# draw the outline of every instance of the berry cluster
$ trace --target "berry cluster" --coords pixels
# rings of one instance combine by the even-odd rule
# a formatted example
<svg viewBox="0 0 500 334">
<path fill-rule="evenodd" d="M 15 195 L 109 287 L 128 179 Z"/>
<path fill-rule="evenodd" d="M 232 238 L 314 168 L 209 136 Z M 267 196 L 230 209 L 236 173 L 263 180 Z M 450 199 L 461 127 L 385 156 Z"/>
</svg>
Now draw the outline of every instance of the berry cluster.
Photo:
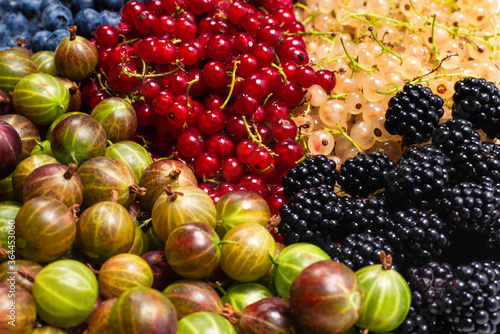
<svg viewBox="0 0 500 334">
<path fill-rule="evenodd" d="M 332 71 L 324 70 L 316 72 L 308 64 L 309 60 L 303 40 L 293 34 L 304 31 L 304 26 L 294 18 L 292 1 L 262 1 L 260 10 L 250 3 L 241 1 L 187 0 L 165 0 L 147 2 L 131 1 L 122 6 L 121 21 L 117 26 L 103 25 L 95 31 L 95 43 L 99 51 L 99 82 L 88 81 L 81 90 L 91 109 L 99 102 L 111 95 L 119 94 L 132 100 L 140 127 L 139 132 L 151 140 L 150 150 L 159 155 L 175 157 L 191 166 L 201 181 L 209 179 L 239 185 L 244 176 L 252 175 L 252 180 L 245 187 L 255 187 L 252 183 L 267 184 L 281 184 L 281 179 L 303 156 L 303 149 L 295 140 L 299 128 L 290 117 L 290 108 L 301 103 L 306 89 L 314 85 L 328 94 L 335 87 L 335 78 Z M 321 182 L 336 183 L 336 164 L 324 163 L 318 171 L 311 170 Z M 206 189 L 215 201 L 226 189 Z"/>
</svg>

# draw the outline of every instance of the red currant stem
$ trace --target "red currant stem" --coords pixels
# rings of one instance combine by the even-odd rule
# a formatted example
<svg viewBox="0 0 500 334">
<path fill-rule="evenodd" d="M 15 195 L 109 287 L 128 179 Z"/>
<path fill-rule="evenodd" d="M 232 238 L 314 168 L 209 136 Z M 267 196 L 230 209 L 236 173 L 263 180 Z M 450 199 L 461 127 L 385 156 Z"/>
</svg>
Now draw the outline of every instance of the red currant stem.
<svg viewBox="0 0 500 334">
<path fill-rule="evenodd" d="M 194 83 L 199 81 L 199 79 L 197 78 L 188 82 L 188 85 L 186 89 L 186 107 L 189 108 L 190 108 L 189 97 L 189 91 L 191 87 Z"/>
<path fill-rule="evenodd" d="M 284 79 L 286 84 L 290 84 L 289 83 L 287 76 L 284 72 L 282 67 L 281 66 L 274 63 L 270 64 L 277 69 L 280 74 L 281 74 Z"/>
<path fill-rule="evenodd" d="M 264 14 L 268 15 L 269 13 L 266 9 L 260 6 L 257 8 L 260 12 L 261 10 Z"/>
<path fill-rule="evenodd" d="M 149 144 L 151 144 L 151 141 L 149 141 L 142 135 L 137 135 L 137 138 L 139 138 L 143 141 L 143 145 L 142 146 L 147 149 L 148 147 L 149 149 Z"/>
<path fill-rule="evenodd" d="M 135 73 L 129 72 L 125 68 L 122 62 L 122 74 L 126 74 L 129 76 L 140 78 L 142 79 L 147 78 L 151 78 L 160 77 L 168 75 L 175 73 L 181 69 L 181 67 L 179 67 L 171 71 L 163 73 L 145 74 L 144 75 Z M 177 61 L 173 64 L 178 65 L 178 61 Z"/>
<path fill-rule="evenodd" d="M 362 150 L 359 146 L 345 131 L 340 125 L 340 123 L 336 122 L 337 126 L 339 129 L 340 130 L 335 130 L 324 127 L 323 129 L 329 132 L 334 135 L 341 135 L 349 141 L 355 147 L 358 152 L 362 152 Z"/>
<path fill-rule="evenodd" d="M 170 41 L 175 44 L 182 42 L 182 40 L 178 39 L 174 39 Z"/>
<path fill-rule="evenodd" d="M 262 106 L 265 106 L 268 101 L 273 94 L 274 93 L 271 93 L 267 95 L 264 100 L 262 104 Z"/>
<path fill-rule="evenodd" d="M 144 227 L 148 225 L 152 220 L 152 218 L 150 218 L 142 222 L 142 224 L 138 226 L 138 227 L 142 229 Z"/>
<path fill-rule="evenodd" d="M 260 174 L 261 174 L 275 167 L 271 164 L 262 170 L 257 173 Z"/>
<path fill-rule="evenodd" d="M 204 181 L 202 182 L 208 182 L 213 183 L 218 185 L 219 183 L 220 185 L 220 182 L 214 179 L 207 179 L 204 175 L 203 179 Z"/>
<path fill-rule="evenodd" d="M 369 26 L 368 29 L 370 32 L 375 42 L 382 48 L 382 52 L 378 55 L 374 57 L 376 58 L 380 56 L 385 52 L 388 52 L 396 57 L 400 60 L 400 66 L 403 62 L 403 58 L 395 52 L 392 50 L 386 47 L 375 35 L 373 26 Z"/>
<path fill-rule="evenodd" d="M 230 85 L 230 89 L 227 97 L 223 104 L 219 107 L 222 111 L 227 105 L 228 104 L 234 89 L 235 84 L 236 80 L 236 73 L 237 67 L 240 62 L 241 61 L 235 61 L 234 64 L 232 72 L 232 80 Z"/>
<path fill-rule="evenodd" d="M 305 154 L 304 156 L 301 157 L 297 162 L 297 164 L 305 160 L 306 158 Z"/>
<path fill-rule="evenodd" d="M 274 266 L 278 266 L 279 264 L 279 263 L 272 254 L 270 250 L 268 250 L 268 253 L 270 261 L 272 262 Z"/>
<path fill-rule="evenodd" d="M 105 91 L 108 95 L 112 96 L 115 94 L 112 94 L 109 90 L 109 86 L 102 83 L 102 77 L 103 75 L 106 79 L 107 80 L 108 78 L 105 72 L 100 72 L 96 74 L 100 87 L 101 85 L 101 89 Z"/>
<path fill-rule="evenodd" d="M 246 128 L 248 134 L 252 140 L 253 142 L 257 143 L 259 147 L 262 147 L 266 149 L 270 152 L 271 155 L 276 155 L 273 151 L 269 149 L 266 145 L 262 144 L 262 139 L 258 131 L 254 131 L 257 133 L 255 135 L 247 121 L 245 116 L 242 116 L 242 119 Z M 252 125 L 255 127 L 255 124 Z"/>
<path fill-rule="evenodd" d="M 351 78 L 354 74 L 354 71 L 357 69 L 364 71 L 369 74 L 373 74 L 373 69 L 367 69 L 359 64 L 348 52 L 346 48 L 344 43 L 343 38 L 340 38 L 340 41 L 346 55 L 351 62 L 352 64 L 353 70 L 351 74 Z"/>
<path fill-rule="evenodd" d="M 393 94 L 394 93 L 400 90 L 400 89 L 395 83 L 389 82 L 391 83 L 386 83 L 386 86 L 393 85 L 394 87 L 394 88 L 388 91 L 383 91 L 375 90 L 378 94 L 387 95 Z"/>
<path fill-rule="evenodd" d="M 129 40 L 125 40 L 121 42 L 121 43 L 118 44 L 118 46 L 126 45 L 127 44 L 131 44 L 135 43 L 135 42 L 140 40 L 140 38 L 136 38 Z M 124 35 L 120 35 L 120 37 L 123 37 L 125 39 L 125 36 Z"/>
</svg>

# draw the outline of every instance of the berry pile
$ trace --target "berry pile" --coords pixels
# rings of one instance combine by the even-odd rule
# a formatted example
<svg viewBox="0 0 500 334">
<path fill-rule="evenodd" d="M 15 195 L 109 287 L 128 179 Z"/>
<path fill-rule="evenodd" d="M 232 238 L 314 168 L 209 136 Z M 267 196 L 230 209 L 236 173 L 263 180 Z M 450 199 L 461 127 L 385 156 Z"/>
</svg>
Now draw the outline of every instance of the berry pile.
<svg viewBox="0 0 500 334">
<path fill-rule="evenodd" d="M 288 190 L 292 198 L 280 208 L 281 223 L 278 227 L 279 233 L 285 237 L 285 243 L 305 241 L 314 243 L 325 250 L 334 259 L 344 263 L 356 270 L 377 262 L 381 250 L 393 256 L 394 264 L 409 283 L 413 296 L 412 306 L 407 318 L 395 333 L 432 333 L 455 332 L 495 333 L 499 322 L 500 274 L 500 177 L 499 144 L 482 141 L 472 121 L 456 116 L 426 131 L 426 140 L 433 139 L 430 144 L 408 146 L 395 164 L 380 152 L 364 153 L 345 160 L 340 166 L 340 173 L 333 191 L 331 184 L 295 181 L 293 191 Z M 284 178 L 290 188 L 293 180 L 308 177 L 303 162 L 288 172 L 294 178 Z M 329 228 L 319 228 L 310 216 L 310 207 L 316 203 L 322 226 Z M 319 155 L 307 160 L 311 166 L 315 160 L 323 162 L 324 157 Z M 318 196 L 332 199 L 330 203 L 317 201 Z M 462 89 L 463 84 L 460 80 L 455 87 Z M 418 111 L 407 109 L 409 116 Z"/>
</svg>

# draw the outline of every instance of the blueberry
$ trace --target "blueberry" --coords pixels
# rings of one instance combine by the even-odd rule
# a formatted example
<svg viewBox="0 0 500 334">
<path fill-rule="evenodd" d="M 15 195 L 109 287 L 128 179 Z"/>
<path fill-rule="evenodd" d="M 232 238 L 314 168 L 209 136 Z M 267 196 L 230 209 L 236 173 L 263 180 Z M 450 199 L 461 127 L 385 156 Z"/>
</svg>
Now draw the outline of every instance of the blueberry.
<svg viewBox="0 0 500 334">
<path fill-rule="evenodd" d="M 100 12 L 101 22 L 102 25 L 108 25 L 115 26 L 120 23 L 121 19 L 121 17 L 119 13 L 107 10 L 104 10 Z"/>
<path fill-rule="evenodd" d="M 48 38 L 52 35 L 52 32 L 51 32 L 47 30 L 41 30 L 33 34 L 31 42 L 32 50 L 35 53 L 40 51 L 45 50 L 45 46 Z"/>
<path fill-rule="evenodd" d="M 105 10 L 118 11 L 122 8 L 125 2 L 124 0 L 97 0 L 98 4 L 99 2 L 99 7 L 101 10 Z"/>
<path fill-rule="evenodd" d="M 40 9 L 42 12 L 48 7 L 52 5 L 62 5 L 62 2 L 58 0 L 43 0 L 42 4 L 40 8 Z"/>
<path fill-rule="evenodd" d="M 19 7 L 21 11 L 27 18 L 31 18 L 35 17 L 40 10 L 43 0 L 20 0 L 19 3 Z"/>
<path fill-rule="evenodd" d="M 73 19 L 73 16 L 70 9 L 69 9 L 63 5 L 59 4 L 60 5 L 51 5 L 45 8 L 42 13 L 42 22 L 45 30 L 54 31 L 58 29 L 62 29 L 70 25 Z"/>
<path fill-rule="evenodd" d="M 87 8 L 95 8 L 95 1 L 93 0 L 71 0 L 70 8 L 75 15 L 80 11 Z"/>
<path fill-rule="evenodd" d="M 75 17 L 75 24 L 78 28 L 77 30 L 77 34 L 86 38 L 89 39 L 93 38 L 96 30 L 101 24 L 101 18 L 99 12 L 91 8 L 87 8 L 80 11 Z"/>
<path fill-rule="evenodd" d="M 13 32 L 19 33 L 27 31 L 27 30 L 29 23 L 28 19 L 20 12 L 18 11 L 10 11 L 5 14 L 3 19 L 3 23 Z"/>
<path fill-rule="evenodd" d="M 18 8 L 19 2 L 14 0 L 0 0 L 0 7 L 6 11 L 8 11 L 17 10 Z"/>
<path fill-rule="evenodd" d="M 9 38 L 9 37 L 11 33 L 9 29 L 4 23 L 0 23 L 0 45 L 5 45 L 5 44 Z"/>
<path fill-rule="evenodd" d="M 12 35 L 11 36 L 7 41 L 6 44 L 6 46 L 11 47 L 17 46 L 19 45 L 19 41 L 24 39 L 27 43 L 22 43 L 22 46 L 27 48 L 31 48 L 30 41 L 28 37 L 28 33 L 26 32 L 21 33 Z"/>
<path fill-rule="evenodd" d="M 58 29 L 51 33 L 51 34 L 48 38 L 44 47 L 45 50 L 54 51 L 62 40 L 63 39 L 70 36 L 70 32 L 66 29 Z"/>
</svg>

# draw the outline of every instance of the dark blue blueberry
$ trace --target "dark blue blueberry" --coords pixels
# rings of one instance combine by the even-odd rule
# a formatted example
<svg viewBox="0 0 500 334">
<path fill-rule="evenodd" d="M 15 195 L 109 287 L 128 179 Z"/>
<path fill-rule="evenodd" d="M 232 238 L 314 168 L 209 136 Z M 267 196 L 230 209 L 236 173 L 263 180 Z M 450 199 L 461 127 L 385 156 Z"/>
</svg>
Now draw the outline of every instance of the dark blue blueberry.
<svg viewBox="0 0 500 334">
<path fill-rule="evenodd" d="M 21 11 L 27 18 L 31 18 L 35 17 L 40 10 L 43 0 L 20 0 L 19 3 L 19 7 Z"/>
<path fill-rule="evenodd" d="M 70 32 L 66 29 L 59 29 L 52 32 L 52 33 L 48 38 L 44 47 L 45 50 L 55 51 L 55 50 L 59 44 L 62 40 L 63 39 L 70 36 Z"/>
<path fill-rule="evenodd" d="M 107 10 L 104 10 L 100 12 L 101 20 L 102 25 L 108 25 L 115 26 L 120 23 L 121 19 L 121 15 L 117 12 L 115 12 Z"/>
<path fill-rule="evenodd" d="M 51 5 L 45 8 L 42 14 L 42 20 L 43 26 L 45 30 L 54 31 L 58 29 L 64 29 L 73 22 L 73 16 L 70 9 L 60 4 L 59 5 Z"/>
<path fill-rule="evenodd" d="M 28 19 L 20 12 L 18 11 L 12 11 L 5 13 L 5 14 L 3 18 L 3 23 L 13 32 L 17 33 L 21 33 L 27 31 L 29 23 Z"/>
<path fill-rule="evenodd" d="M 44 50 L 48 39 L 52 34 L 53 33 L 47 30 L 40 30 L 33 35 L 31 41 L 32 51 L 36 53 L 37 52 Z"/>
<path fill-rule="evenodd" d="M 31 48 L 30 41 L 30 39 L 28 37 L 28 33 L 26 32 L 23 33 L 12 35 L 7 41 L 5 46 L 12 47 L 20 45 L 21 40 L 25 40 L 27 42 L 25 43 L 21 43 L 21 46 L 28 48 Z"/>
<path fill-rule="evenodd" d="M 3 10 L 8 11 L 17 10 L 18 8 L 19 2 L 14 0 L 0 0 L 0 8 L 5 9 Z"/>
<path fill-rule="evenodd" d="M 125 3 L 125 1 L 123 0 L 97 0 L 100 9 L 103 10 L 119 11 Z"/>
<path fill-rule="evenodd" d="M 9 38 L 9 37 L 11 33 L 9 29 L 4 23 L 0 23 L 0 45 L 5 45 L 5 44 Z"/>
<path fill-rule="evenodd" d="M 97 7 L 94 5 L 96 5 L 94 0 L 71 0 L 70 8 L 75 15 L 80 11 L 87 8 L 93 8 Z"/>
<path fill-rule="evenodd" d="M 75 24 L 78 28 L 77 30 L 77 34 L 86 38 L 89 39 L 93 38 L 96 30 L 101 24 L 101 18 L 99 12 L 91 8 L 87 8 L 80 11 L 75 17 Z"/>
<path fill-rule="evenodd" d="M 39 31 L 44 30 L 43 27 L 43 25 L 39 17 L 38 17 L 34 19 L 33 19 L 30 24 L 28 28 L 28 32 L 30 36 Z"/>
</svg>

